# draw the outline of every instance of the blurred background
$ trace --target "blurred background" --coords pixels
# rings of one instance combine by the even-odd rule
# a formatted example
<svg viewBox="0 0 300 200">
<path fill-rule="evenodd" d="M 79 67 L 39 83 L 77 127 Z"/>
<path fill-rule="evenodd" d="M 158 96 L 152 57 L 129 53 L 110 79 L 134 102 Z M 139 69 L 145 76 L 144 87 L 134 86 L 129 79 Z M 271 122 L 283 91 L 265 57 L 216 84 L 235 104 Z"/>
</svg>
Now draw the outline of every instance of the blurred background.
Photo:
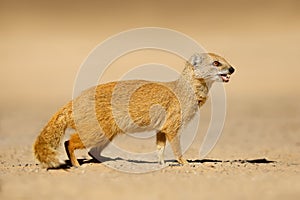
<svg viewBox="0 0 300 200">
<path fill-rule="evenodd" d="M 58 199 L 77 198 L 82 196 L 99 197 L 121 199 L 181 199 L 185 198 L 192 199 L 239 199 L 247 197 L 251 199 L 299 199 L 300 127 L 300 92 L 299 87 L 300 63 L 300 0 L 134 0 L 101 0 L 97 1 L 61 0 L 25 0 L 0 0 L 0 185 L 0 194 L 6 194 L 3 199 L 49 199 L 54 197 Z M 260 159 L 265 158 L 276 163 L 257 163 L 253 164 L 240 162 L 216 163 L 209 162 L 182 167 L 170 167 L 160 171 L 137 176 L 118 172 L 99 164 L 84 164 L 85 168 L 65 170 L 43 171 L 36 164 L 31 150 L 35 138 L 54 112 L 72 98 L 73 84 L 80 66 L 95 46 L 111 36 L 130 29 L 142 27 L 161 27 L 176 30 L 193 38 L 207 50 L 224 56 L 236 69 L 229 83 L 225 85 L 227 97 L 227 115 L 222 136 L 208 158 L 222 161 L 231 160 Z M 119 79 L 127 69 L 150 62 L 168 65 L 179 71 L 183 69 L 184 61 L 173 55 L 163 52 L 149 50 L 130 54 L 118 59 L 106 72 L 101 82 Z M 199 160 L 199 149 L 210 120 L 210 101 L 201 110 L 199 135 L 186 153 L 186 158 Z M 137 146 L 122 142 L 128 147 Z M 144 150 L 145 146 L 139 146 L 140 150 Z M 140 162 L 142 166 L 148 164 Z M 154 142 L 148 145 L 155 146 Z"/>
<path fill-rule="evenodd" d="M 249 149 L 256 150 L 252 146 L 254 141 L 263 148 L 265 143 L 280 144 L 285 136 L 281 131 L 288 127 L 294 127 L 290 130 L 294 146 L 300 145 L 297 136 L 299 128 L 300 94 L 298 77 L 300 73 L 298 58 L 300 58 L 300 1 L 294 0 L 266 0 L 262 1 L 230 0 L 184 0 L 155 0 L 151 1 L 139 0 L 79 1 L 75 0 L 31 1 L 0 0 L 0 88 L 1 92 L 0 107 L 0 136 L 4 145 L 7 138 L 13 135 L 31 142 L 53 113 L 61 106 L 72 98 L 72 91 L 77 72 L 81 64 L 95 46 L 114 34 L 130 29 L 149 26 L 173 29 L 192 37 L 208 51 L 222 55 L 236 68 L 236 72 L 226 86 L 228 110 L 224 133 L 236 137 L 243 137 L 245 141 L 249 143 Z M 118 79 L 120 69 L 132 65 L 142 64 L 147 61 L 165 63 L 179 70 L 183 69 L 183 61 L 161 52 L 146 51 L 146 52 L 130 56 L 120 65 L 116 65 L 106 74 L 105 81 Z M 275 131 L 279 132 L 276 140 L 271 134 L 262 140 L 263 136 Z M 222 140 L 230 147 L 233 143 L 225 135 Z M 254 137 L 255 133 L 259 136 L 259 141 Z M 244 129 L 250 133 L 243 134 Z"/>
</svg>

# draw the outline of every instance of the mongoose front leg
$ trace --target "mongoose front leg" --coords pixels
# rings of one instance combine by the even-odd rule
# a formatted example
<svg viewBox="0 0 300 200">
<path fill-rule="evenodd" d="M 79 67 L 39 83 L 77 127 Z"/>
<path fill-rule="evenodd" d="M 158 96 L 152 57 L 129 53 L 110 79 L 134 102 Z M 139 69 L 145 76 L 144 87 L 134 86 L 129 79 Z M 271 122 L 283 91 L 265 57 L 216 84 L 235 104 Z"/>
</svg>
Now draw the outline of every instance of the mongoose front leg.
<svg viewBox="0 0 300 200">
<path fill-rule="evenodd" d="M 187 160 L 183 158 L 181 150 L 180 141 L 180 139 L 178 135 L 177 134 L 173 135 L 175 134 L 166 134 L 166 136 L 168 140 L 169 141 L 175 157 L 176 157 L 177 161 L 181 164 L 188 164 Z"/>
<path fill-rule="evenodd" d="M 161 165 L 164 165 L 165 164 L 164 157 L 164 153 L 166 142 L 166 137 L 164 133 L 162 132 L 157 132 L 156 139 L 157 151 L 158 156 L 158 160 Z"/>
<path fill-rule="evenodd" d="M 71 163 L 74 167 L 79 167 L 80 165 L 77 159 L 76 158 L 74 151 L 77 149 L 84 149 L 85 147 L 80 139 L 79 135 L 76 133 L 71 135 L 70 140 L 69 140 L 64 143 L 66 152 Z"/>
</svg>

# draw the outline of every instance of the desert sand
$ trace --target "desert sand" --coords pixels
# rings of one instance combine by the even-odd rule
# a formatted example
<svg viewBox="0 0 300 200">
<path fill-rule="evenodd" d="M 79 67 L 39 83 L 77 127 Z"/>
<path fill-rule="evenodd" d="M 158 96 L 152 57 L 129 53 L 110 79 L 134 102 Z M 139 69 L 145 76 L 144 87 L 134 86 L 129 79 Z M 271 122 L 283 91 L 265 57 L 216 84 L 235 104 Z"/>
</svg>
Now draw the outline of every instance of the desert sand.
<svg viewBox="0 0 300 200">
<path fill-rule="evenodd" d="M 0 86 L 1 90 L 0 109 L 0 199 L 6 199 L 182 199 L 300 199 L 300 116 L 299 67 L 300 47 L 300 3 L 296 1 L 208 1 L 131 1 L 100 1 L 96 2 L 64 1 L 38 2 L 30 1 L 0 1 Z M 203 159 L 199 160 L 199 149 L 210 120 L 210 102 L 201 109 L 201 121 L 197 136 L 185 154 L 190 163 L 186 166 L 180 166 L 172 159 L 167 159 L 168 166 L 160 170 L 146 173 L 127 173 L 113 169 L 107 165 L 135 165 L 146 168 L 154 163 L 144 161 L 140 158 L 136 160 L 127 160 L 117 156 L 108 158 L 104 164 L 91 159 L 85 151 L 77 152 L 83 167 L 52 170 L 43 170 L 33 156 L 32 145 L 37 135 L 55 111 L 72 98 L 73 84 L 81 64 L 96 45 L 113 35 L 129 29 L 148 26 L 162 27 L 176 30 L 192 37 L 207 50 L 224 56 L 236 69 L 229 83 L 225 85 L 227 100 L 227 114 L 222 136 L 213 150 Z M 168 64 L 179 71 L 183 68 L 183 62 L 176 56 L 154 51 L 144 51 L 125 56 L 111 65 L 99 82 L 105 82 L 118 79 L 132 67 L 145 63 L 152 62 Z M 134 146 L 135 150 L 142 151 L 146 148 L 155 148 L 155 143 L 149 143 L 146 147 L 138 144 Z M 125 139 L 119 142 L 131 149 L 132 144 Z M 67 159 L 62 149 L 62 159 Z"/>
</svg>

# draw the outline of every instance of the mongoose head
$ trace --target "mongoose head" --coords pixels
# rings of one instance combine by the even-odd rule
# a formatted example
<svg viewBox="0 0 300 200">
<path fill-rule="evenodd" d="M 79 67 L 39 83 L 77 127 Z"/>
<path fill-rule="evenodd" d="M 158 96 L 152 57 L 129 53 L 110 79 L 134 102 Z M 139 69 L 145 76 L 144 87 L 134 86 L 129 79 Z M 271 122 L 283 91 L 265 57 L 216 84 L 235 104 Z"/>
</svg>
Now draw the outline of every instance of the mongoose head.
<svg viewBox="0 0 300 200">
<path fill-rule="evenodd" d="M 224 82 L 228 82 L 230 78 L 230 76 L 235 70 L 224 58 L 215 54 L 211 53 L 202 53 L 200 54 L 196 53 L 189 59 L 189 63 L 193 66 L 194 77 L 197 79 L 203 79 L 206 81 L 210 81 L 215 82 L 213 81 Z"/>
</svg>

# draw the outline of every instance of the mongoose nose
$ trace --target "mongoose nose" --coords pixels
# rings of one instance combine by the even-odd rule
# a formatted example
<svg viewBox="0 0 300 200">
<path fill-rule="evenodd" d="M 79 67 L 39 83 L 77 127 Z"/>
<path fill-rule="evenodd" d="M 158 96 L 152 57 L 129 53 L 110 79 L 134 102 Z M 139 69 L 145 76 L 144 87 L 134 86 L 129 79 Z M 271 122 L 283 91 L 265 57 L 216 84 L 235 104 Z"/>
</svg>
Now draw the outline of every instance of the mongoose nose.
<svg viewBox="0 0 300 200">
<path fill-rule="evenodd" d="M 229 68 L 229 72 L 230 74 L 234 73 L 235 69 L 232 67 Z"/>
</svg>

